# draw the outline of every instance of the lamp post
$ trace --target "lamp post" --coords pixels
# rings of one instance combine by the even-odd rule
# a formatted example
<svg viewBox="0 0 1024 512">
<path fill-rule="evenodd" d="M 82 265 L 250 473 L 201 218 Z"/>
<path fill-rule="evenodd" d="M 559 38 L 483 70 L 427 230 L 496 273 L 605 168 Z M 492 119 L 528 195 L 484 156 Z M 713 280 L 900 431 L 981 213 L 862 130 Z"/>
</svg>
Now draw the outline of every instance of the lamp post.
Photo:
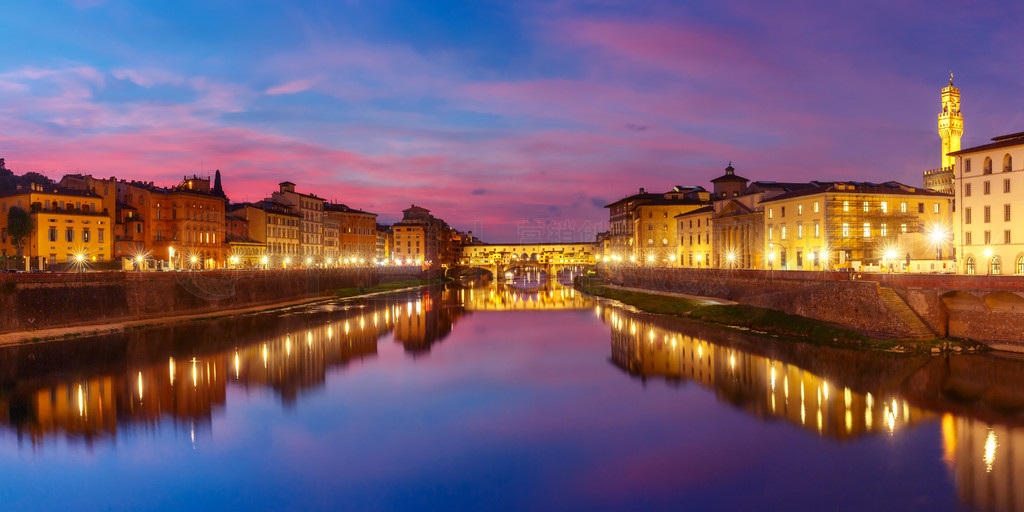
<svg viewBox="0 0 1024 512">
<path fill-rule="evenodd" d="M 992 265 L 991 266 L 993 253 L 991 247 L 985 247 L 984 254 L 987 260 L 988 260 L 987 265 L 987 270 L 986 275 L 991 275 Z"/>
</svg>

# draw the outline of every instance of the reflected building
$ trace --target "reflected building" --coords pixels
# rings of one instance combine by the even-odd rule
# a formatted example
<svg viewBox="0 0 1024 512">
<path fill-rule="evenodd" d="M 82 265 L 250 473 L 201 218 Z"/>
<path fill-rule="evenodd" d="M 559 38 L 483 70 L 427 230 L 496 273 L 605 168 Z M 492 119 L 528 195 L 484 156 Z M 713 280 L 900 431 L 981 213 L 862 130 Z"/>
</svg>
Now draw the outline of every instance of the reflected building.
<svg viewBox="0 0 1024 512">
<path fill-rule="evenodd" d="M 822 435 L 843 440 L 874 432 L 892 432 L 936 416 L 914 406 L 894 393 L 879 394 L 857 391 L 793 364 L 708 341 L 697 336 L 687 335 L 645 320 L 644 316 L 628 312 L 618 308 L 598 306 L 595 311 L 611 328 L 611 358 L 613 363 L 625 371 L 640 378 L 659 377 L 672 382 L 693 381 L 715 392 L 718 398 L 734 405 L 759 418 L 784 420 Z"/>
<path fill-rule="evenodd" d="M 458 294 L 455 290 L 446 289 L 424 294 L 421 298 L 392 305 L 390 311 L 394 324 L 394 335 L 395 341 L 402 344 L 406 352 L 416 354 L 429 352 L 432 345 L 444 339 L 452 330 L 456 322 L 461 318 L 465 311 Z"/>
<path fill-rule="evenodd" d="M 82 344 L 59 347 L 50 344 L 9 350 L 0 369 L 6 390 L 0 392 L 0 419 L 21 438 L 26 435 L 33 445 L 40 445 L 54 435 L 90 443 L 100 439 L 115 440 L 119 430 L 158 428 L 166 420 L 190 429 L 192 437 L 209 431 L 214 412 L 224 408 L 229 384 L 249 389 L 266 388 L 278 393 L 284 406 L 292 406 L 303 391 L 322 387 L 330 370 L 377 354 L 377 340 L 396 328 L 394 302 L 378 302 L 371 308 L 355 308 L 282 316 L 275 313 L 245 319 L 230 319 L 240 332 L 252 332 L 252 338 L 222 341 L 216 336 L 218 323 L 126 333 L 107 340 L 81 340 Z M 101 360 L 120 358 L 105 365 L 86 360 L 75 361 L 75 350 L 99 352 Z M 181 339 L 195 343 L 193 356 L 177 355 Z M 418 316 L 417 323 L 436 326 L 440 322 L 429 319 L 429 307 Z M 34 375 L 18 361 L 38 361 L 40 375 Z M 94 369 L 95 374 L 79 376 L 84 368 Z M 98 350 L 94 347 L 105 342 L 112 345 Z M 140 338 L 125 342 L 127 335 Z M 432 343 L 436 338 L 420 337 Z M 448 321 L 445 334 L 452 329 Z"/>
</svg>

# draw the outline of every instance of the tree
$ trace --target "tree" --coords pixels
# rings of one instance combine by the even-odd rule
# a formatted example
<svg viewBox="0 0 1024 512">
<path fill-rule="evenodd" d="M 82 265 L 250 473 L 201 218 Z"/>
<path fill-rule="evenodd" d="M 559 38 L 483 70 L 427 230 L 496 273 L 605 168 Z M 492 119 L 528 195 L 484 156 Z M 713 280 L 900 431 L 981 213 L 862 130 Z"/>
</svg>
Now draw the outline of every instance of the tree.
<svg viewBox="0 0 1024 512">
<path fill-rule="evenodd" d="M 31 216 L 24 210 L 18 207 L 12 207 L 8 210 L 7 231 L 12 243 L 16 247 L 18 259 L 22 258 L 22 247 L 24 243 L 32 234 L 34 227 L 34 222 Z"/>
</svg>

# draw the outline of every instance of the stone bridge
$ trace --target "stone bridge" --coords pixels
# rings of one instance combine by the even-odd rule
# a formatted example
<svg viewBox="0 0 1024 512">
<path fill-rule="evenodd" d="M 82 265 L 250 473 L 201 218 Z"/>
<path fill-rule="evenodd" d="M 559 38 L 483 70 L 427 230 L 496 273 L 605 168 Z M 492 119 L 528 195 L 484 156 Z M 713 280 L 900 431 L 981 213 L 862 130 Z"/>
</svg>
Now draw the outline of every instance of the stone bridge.
<svg viewBox="0 0 1024 512">
<path fill-rule="evenodd" d="M 592 243 L 552 243 L 548 244 L 480 244 L 466 245 L 449 274 L 457 274 L 465 269 L 478 268 L 491 272 L 497 282 L 504 280 L 506 273 L 526 269 L 536 269 L 544 272 L 550 280 L 564 270 L 575 269 L 579 271 L 596 263 L 596 245 Z"/>
</svg>

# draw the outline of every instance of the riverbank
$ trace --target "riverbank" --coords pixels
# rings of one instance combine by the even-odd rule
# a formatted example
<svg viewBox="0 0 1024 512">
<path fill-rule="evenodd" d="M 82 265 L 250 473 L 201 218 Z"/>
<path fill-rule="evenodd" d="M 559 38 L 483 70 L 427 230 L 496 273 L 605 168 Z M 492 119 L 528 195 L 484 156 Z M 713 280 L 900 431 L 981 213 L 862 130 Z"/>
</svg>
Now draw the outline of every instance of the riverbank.
<svg viewBox="0 0 1024 512">
<path fill-rule="evenodd" d="M 751 331 L 813 344 L 837 347 L 898 352 L 932 353 L 955 352 L 972 352 L 988 349 L 983 345 L 935 338 L 926 340 L 903 340 L 876 337 L 837 325 L 779 311 L 742 304 L 718 298 L 617 286 L 596 278 L 585 278 L 576 280 L 575 287 L 581 292 L 618 301 L 649 313 L 684 317 L 724 327 Z"/>
<path fill-rule="evenodd" d="M 345 295 L 350 289 L 333 290 L 333 295 L 279 302 L 248 307 L 190 314 L 155 317 L 143 319 L 102 323 L 80 324 L 51 328 L 4 333 L 0 334 L 0 346 L 44 342 L 85 337 L 153 327 L 257 313 L 261 313 L 334 300 L 359 299 L 414 290 L 439 283 L 438 279 L 418 279 L 388 283 L 360 289 L 359 293 Z"/>
</svg>

